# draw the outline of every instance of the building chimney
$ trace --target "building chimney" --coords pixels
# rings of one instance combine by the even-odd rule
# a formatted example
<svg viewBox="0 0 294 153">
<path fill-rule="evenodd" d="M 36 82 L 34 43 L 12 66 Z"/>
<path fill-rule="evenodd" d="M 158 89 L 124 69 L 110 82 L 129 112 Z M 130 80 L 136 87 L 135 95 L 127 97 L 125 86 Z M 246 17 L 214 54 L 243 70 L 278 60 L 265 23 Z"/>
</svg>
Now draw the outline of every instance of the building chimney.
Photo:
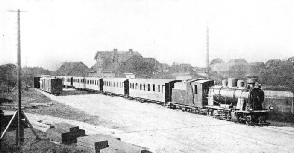
<svg viewBox="0 0 294 153">
<path fill-rule="evenodd" d="M 133 49 L 129 49 L 129 54 L 132 55 L 133 53 Z"/>
</svg>

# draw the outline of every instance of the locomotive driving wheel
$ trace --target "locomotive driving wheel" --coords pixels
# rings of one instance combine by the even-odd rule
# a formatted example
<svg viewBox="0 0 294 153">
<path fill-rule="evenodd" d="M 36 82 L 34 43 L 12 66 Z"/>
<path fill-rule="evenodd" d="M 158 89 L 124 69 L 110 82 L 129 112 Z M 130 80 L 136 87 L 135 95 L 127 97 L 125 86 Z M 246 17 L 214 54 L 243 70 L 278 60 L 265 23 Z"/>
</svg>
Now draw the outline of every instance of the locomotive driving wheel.
<svg viewBox="0 0 294 153">
<path fill-rule="evenodd" d="M 246 117 L 246 121 L 245 121 L 248 126 L 254 125 L 253 124 L 252 120 L 251 115 L 250 115 Z"/>
<path fill-rule="evenodd" d="M 265 121 L 265 116 L 261 116 L 258 118 L 259 124 L 267 123 Z"/>
</svg>

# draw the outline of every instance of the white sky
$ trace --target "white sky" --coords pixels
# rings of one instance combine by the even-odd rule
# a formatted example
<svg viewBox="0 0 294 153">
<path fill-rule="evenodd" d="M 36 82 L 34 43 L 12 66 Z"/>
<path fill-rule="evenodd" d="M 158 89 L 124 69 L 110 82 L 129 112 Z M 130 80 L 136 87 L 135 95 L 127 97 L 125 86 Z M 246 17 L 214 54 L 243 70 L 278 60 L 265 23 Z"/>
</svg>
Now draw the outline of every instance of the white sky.
<svg viewBox="0 0 294 153">
<path fill-rule="evenodd" d="M 294 0 L 288 0 L 248 0 L 244 1 L 234 0 L 46 0 L 42 1 L 38 0 L 0 0 L 0 64 L 11 62 L 16 64 L 17 42 L 17 14 L 6 11 L 20 9 L 27 12 L 21 13 L 21 32 L 22 66 L 40 66 L 52 70 L 56 69 L 63 61 L 81 61 L 90 67 L 95 63 L 94 58 L 96 51 L 110 51 L 117 47 L 118 51 L 131 49 L 138 51 L 145 57 L 154 57 L 160 61 L 169 64 L 173 62 L 184 63 L 190 63 L 194 66 L 205 66 L 206 46 L 206 26 L 209 25 L 210 33 L 210 59 L 221 58 L 226 61 L 233 58 L 244 58 L 249 62 L 260 61 L 265 62 L 269 59 L 276 58 L 283 59 L 294 56 Z"/>
</svg>

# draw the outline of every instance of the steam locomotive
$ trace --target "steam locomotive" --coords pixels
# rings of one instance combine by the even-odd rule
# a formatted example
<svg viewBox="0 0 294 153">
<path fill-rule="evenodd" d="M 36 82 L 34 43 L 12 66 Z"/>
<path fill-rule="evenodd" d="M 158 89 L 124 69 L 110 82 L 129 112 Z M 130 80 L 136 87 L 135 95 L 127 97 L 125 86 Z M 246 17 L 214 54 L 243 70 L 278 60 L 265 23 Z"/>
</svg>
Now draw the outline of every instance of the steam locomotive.
<svg viewBox="0 0 294 153">
<path fill-rule="evenodd" d="M 248 76 L 246 86 L 244 81 L 231 78 L 224 80 L 222 85 L 214 85 L 214 80 L 196 79 L 183 80 L 163 79 L 159 79 L 109 78 L 87 77 L 63 76 L 57 76 L 53 79 L 43 78 L 40 79 L 41 88 L 49 93 L 51 91 L 46 89 L 60 89 L 60 85 L 73 87 L 79 89 L 95 90 L 108 95 L 116 95 L 144 102 L 152 102 L 159 103 L 173 109 L 180 109 L 194 113 L 210 115 L 216 118 L 245 123 L 249 125 L 269 125 L 266 121 L 270 109 L 263 109 L 262 104 L 264 100 L 264 93 L 258 83 L 258 78 Z M 48 80 L 54 80 L 54 83 L 44 83 Z M 59 86 L 57 87 L 45 87 L 47 86 Z M 56 93 L 57 90 L 51 90 Z"/>
<path fill-rule="evenodd" d="M 258 84 L 258 78 L 254 76 L 247 76 L 247 83 L 245 87 L 245 81 L 232 78 L 222 81 L 222 85 L 214 85 L 214 82 L 210 80 L 188 80 L 176 83 L 172 93 L 172 101 L 168 103 L 168 107 L 173 108 L 180 108 L 185 111 L 187 111 L 204 114 L 210 115 L 220 119 L 230 120 L 236 122 L 242 122 L 248 125 L 268 125 L 269 123 L 265 122 L 268 116 L 268 112 L 274 108 L 270 107 L 269 109 L 263 109 L 264 93 L 262 89 L 260 84 Z"/>
</svg>

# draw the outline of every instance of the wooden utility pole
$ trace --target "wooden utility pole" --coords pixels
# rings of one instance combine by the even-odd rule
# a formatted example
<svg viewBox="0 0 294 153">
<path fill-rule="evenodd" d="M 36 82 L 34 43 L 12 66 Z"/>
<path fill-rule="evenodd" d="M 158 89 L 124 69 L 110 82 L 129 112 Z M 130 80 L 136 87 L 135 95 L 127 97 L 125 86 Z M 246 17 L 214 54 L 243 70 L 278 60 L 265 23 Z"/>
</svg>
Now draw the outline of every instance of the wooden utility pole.
<svg viewBox="0 0 294 153">
<path fill-rule="evenodd" d="M 21 50 L 20 31 L 20 12 L 22 12 L 18 9 L 17 11 L 9 11 L 12 12 L 17 12 L 18 17 L 18 32 L 17 57 L 17 77 L 18 95 L 18 108 L 17 112 L 15 112 L 12 118 L 5 129 L 1 136 L 0 141 L 3 139 L 10 126 L 17 117 L 17 124 L 18 122 L 16 133 L 16 143 L 19 147 L 23 144 L 24 140 L 24 126 L 26 123 L 30 127 L 32 131 L 35 135 L 37 139 L 41 139 L 40 138 L 35 131 L 32 126 L 28 119 L 22 111 L 21 108 Z"/>
<path fill-rule="evenodd" d="M 20 12 L 19 8 L 17 12 L 18 16 L 18 42 L 17 49 L 18 47 L 17 54 L 17 77 L 18 95 L 18 125 L 17 132 L 16 143 L 20 146 L 24 140 L 24 128 L 21 123 L 22 116 L 21 115 L 21 82 L 21 48 L 20 31 Z"/>
<path fill-rule="evenodd" d="M 207 36 L 207 47 L 206 62 L 206 67 L 207 71 L 206 69 L 207 76 L 207 79 L 209 79 L 209 66 L 210 68 L 209 63 L 209 29 L 207 25 L 207 32 L 206 30 L 207 34 L 206 32 Z"/>
</svg>

